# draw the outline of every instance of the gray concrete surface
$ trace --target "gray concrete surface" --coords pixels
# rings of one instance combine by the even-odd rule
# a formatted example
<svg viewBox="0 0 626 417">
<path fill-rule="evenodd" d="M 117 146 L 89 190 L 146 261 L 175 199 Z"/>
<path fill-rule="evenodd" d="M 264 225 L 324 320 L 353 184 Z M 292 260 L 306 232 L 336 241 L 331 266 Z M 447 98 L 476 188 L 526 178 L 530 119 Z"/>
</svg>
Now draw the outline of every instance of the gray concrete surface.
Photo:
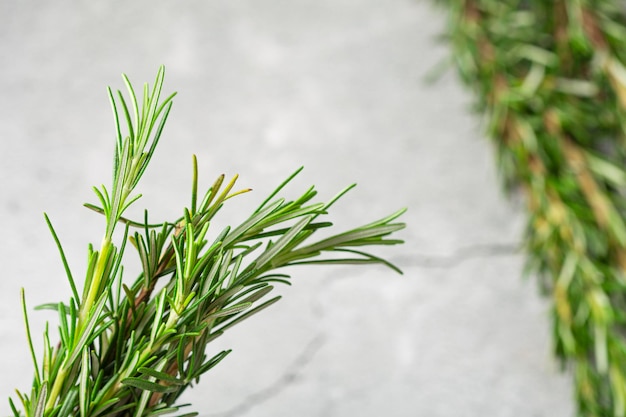
<svg viewBox="0 0 626 417">
<path fill-rule="evenodd" d="M 32 373 L 19 308 L 19 287 L 25 287 L 30 305 L 66 299 L 69 292 L 56 251 L 41 214 L 48 212 L 66 248 L 76 275 L 84 271 L 86 243 L 100 241 L 102 219 L 80 206 L 95 199 L 89 187 L 109 180 L 113 128 L 104 86 L 123 87 L 118 74 L 125 71 L 135 83 L 151 80 L 159 64 L 167 65 L 166 90 L 179 92 L 161 147 L 140 188 L 144 195 L 140 207 L 151 207 L 154 219 L 177 217 L 188 200 L 191 153 L 197 153 L 206 186 L 218 173 L 241 174 L 241 186 L 252 186 L 257 192 L 232 203 L 226 221 L 237 221 L 277 183 L 301 164 L 307 167 L 292 191 L 315 182 L 324 198 L 353 181 L 361 185 L 335 207 L 333 219 L 345 229 L 408 205 L 406 244 L 386 253 L 406 271 L 402 277 L 382 268 L 323 267 L 294 269 L 294 286 L 281 289 L 285 300 L 225 336 L 215 348 L 233 347 L 234 353 L 185 397 L 204 416 L 294 416 L 565 417 L 574 415 L 569 376 L 561 374 L 550 353 L 548 305 L 540 298 L 534 280 L 522 280 L 523 257 L 515 251 L 523 229 L 523 213 L 501 195 L 489 143 L 482 137 L 478 118 L 467 113 L 471 99 L 451 73 L 434 86 L 425 86 L 422 76 L 448 52 L 433 40 L 443 29 L 443 17 L 426 2 L 414 0 L 321 0 L 67 1 L 44 2 L 7 0 L 0 2 L 0 217 L 2 221 L 0 298 L 0 395 L 9 396 L 15 386 L 27 390 Z M 36 311 L 30 316 L 37 336 L 48 318 L 55 327 L 53 315 Z M 8 405 L 1 403 L 0 415 L 8 414 Z"/>
</svg>

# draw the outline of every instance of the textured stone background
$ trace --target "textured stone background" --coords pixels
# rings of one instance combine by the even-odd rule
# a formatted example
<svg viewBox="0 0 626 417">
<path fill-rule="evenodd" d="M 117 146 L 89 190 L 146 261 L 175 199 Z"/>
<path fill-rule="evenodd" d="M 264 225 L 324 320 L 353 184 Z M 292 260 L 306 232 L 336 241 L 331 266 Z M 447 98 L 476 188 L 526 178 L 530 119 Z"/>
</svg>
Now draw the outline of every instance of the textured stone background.
<svg viewBox="0 0 626 417">
<path fill-rule="evenodd" d="M 19 310 L 19 287 L 25 287 L 30 306 L 68 298 L 69 291 L 56 251 L 40 213 L 48 212 L 66 248 L 75 276 L 84 271 L 86 242 L 98 243 L 103 229 L 100 217 L 81 207 L 84 201 L 95 201 L 89 187 L 109 180 L 113 127 L 104 86 L 123 87 L 118 74 L 125 71 L 135 83 L 151 81 L 159 64 L 167 65 L 166 90 L 179 92 L 161 147 L 140 188 L 144 195 L 139 207 L 150 207 L 153 219 L 177 217 L 188 200 L 191 153 L 198 154 L 205 186 L 219 173 L 241 174 L 240 184 L 257 191 L 232 202 L 225 222 L 237 222 L 276 184 L 301 164 L 306 167 L 292 193 L 314 182 L 325 199 L 352 181 L 361 185 L 336 206 L 333 218 L 344 229 L 379 217 L 407 205 L 405 245 L 386 253 L 406 271 L 403 277 L 383 268 L 322 267 L 293 270 L 294 286 L 281 289 L 285 300 L 223 337 L 215 348 L 234 347 L 234 353 L 184 398 L 205 416 L 295 416 L 564 417 L 573 415 L 569 377 L 560 373 L 550 354 L 548 307 L 540 297 L 534 281 L 521 279 L 523 258 L 516 250 L 523 228 L 522 212 L 502 197 L 489 144 L 482 138 L 478 118 L 468 113 L 471 100 L 451 73 L 431 87 L 422 78 L 448 51 L 433 40 L 443 29 L 443 16 L 427 2 L 414 0 L 330 0 L 56 1 L 46 2 L 7 0 L 0 2 L 0 217 L 2 221 L 0 298 L 0 395 L 9 396 L 15 386 L 27 390 L 32 373 Z M 55 326 L 53 314 L 34 311 L 31 316 L 37 337 L 47 319 Z M 8 405 L 1 403 L 0 415 L 8 414 Z"/>
</svg>

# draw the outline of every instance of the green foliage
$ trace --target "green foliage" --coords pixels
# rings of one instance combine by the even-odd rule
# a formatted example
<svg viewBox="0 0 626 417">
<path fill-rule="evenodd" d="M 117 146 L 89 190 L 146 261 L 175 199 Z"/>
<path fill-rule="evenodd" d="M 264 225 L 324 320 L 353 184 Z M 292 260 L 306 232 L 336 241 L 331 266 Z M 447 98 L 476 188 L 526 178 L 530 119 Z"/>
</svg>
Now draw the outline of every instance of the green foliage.
<svg viewBox="0 0 626 417">
<path fill-rule="evenodd" d="M 394 245 L 402 241 L 388 237 L 405 226 L 395 220 L 405 211 L 401 210 L 385 218 L 340 234 L 310 242 L 317 231 L 331 227 L 331 223 L 319 220 L 335 202 L 353 187 L 348 187 L 328 202 L 313 202 L 317 193 L 312 186 L 294 201 L 276 197 L 300 170 L 289 177 L 240 225 L 214 232 L 211 222 L 229 199 L 250 190 L 235 190 L 236 176 L 227 182 L 221 175 L 199 199 L 197 163 L 194 156 L 191 205 L 178 220 L 156 224 L 149 223 L 147 211 L 142 221 L 133 221 L 123 216 L 127 208 L 140 197 L 134 190 L 154 153 L 172 104 L 173 95 L 160 99 L 165 69 L 160 68 L 152 89 L 144 87 L 141 108 L 130 82 L 123 76 L 130 97 L 128 102 L 120 92 L 109 92 L 114 113 L 117 135 L 111 188 L 94 188 L 100 204 L 86 206 L 104 215 L 106 226 L 100 249 L 88 248 L 88 264 L 83 290 L 79 291 L 54 228 L 45 217 L 57 245 L 72 293 L 68 303 L 49 304 L 41 307 L 57 311 L 59 319 L 59 342 L 53 347 L 46 327 L 42 361 L 38 360 L 33 347 L 25 300 L 21 294 L 29 344 L 35 370 L 31 394 L 17 392 L 23 411 L 10 399 L 14 416 L 42 417 L 155 416 L 179 411 L 178 399 L 183 392 L 228 355 L 230 350 L 207 356 L 207 345 L 229 328 L 278 301 L 280 297 L 267 298 L 276 283 L 289 284 L 290 276 L 277 270 L 292 265 L 326 263 L 383 264 L 400 271 L 385 260 L 354 248 L 365 246 Z M 143 270 L 131 285 L 124 283 L 122 260 L 127 240 L 136 248 Z M 118 225 L 125 228 L 118 247 L 114 241 Z M 126 124 L 127 134 L 122 134 L 122 121 Z"/>
<path fill-rule="evenodd" d="M 528 206 L 527 244 L 530 270 L 537 272 L 552 300 L 554 349 L 558 357 L 573 371 L 580 416 L 626 416 L 626 288 L 626 198 L 625 144 L 626 120 L 626 19 L 622 2 L 604 0 L 552 1 L 526 0 L 440 0 L 449 13 L 447 39 L 453 47 L 453 59 L 462 78 L 476 94 L 478 110 L 487 114 L 487 129 L 494 142 L 501 171 L 506 184 L 523 190 Z"/>
</svg>

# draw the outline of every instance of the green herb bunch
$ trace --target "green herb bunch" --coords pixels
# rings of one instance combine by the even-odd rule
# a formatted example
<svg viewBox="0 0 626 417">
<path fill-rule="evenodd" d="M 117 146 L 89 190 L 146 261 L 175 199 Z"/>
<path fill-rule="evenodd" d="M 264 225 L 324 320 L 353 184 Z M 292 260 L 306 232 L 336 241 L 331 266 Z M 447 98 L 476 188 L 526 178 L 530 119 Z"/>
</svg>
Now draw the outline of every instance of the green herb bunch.
<svg viewBox="0 0 626 417">
<path fill-rule="evenodd" d="M 528 207 L 527 245 L 530 271 L 537 272 L 552 301 L 554 346 L 556 354 L 573 372 L 580 416 L 626 416 L 626 254 L 626 158 L 626 19 L 622 2 L 602 0 L 460 0 L 440 0 L 448 12 L 447 40 L 452 44 L 454 62 L 464 82 L 475 92 L 477 109 L 486 114 L 488 133 L 495 144 L 497 158 L 505 184 L 522 190 Z"/>
<path fill-rule="evenodd" d="M 111 187 L 93 188 L 100 204 L 86 206 L 103 214 L 107 226 L 99 250 L 89 246 L 88 263 L 82 292 L 73 276 L 56 233 L 47 217 L 47 222 L 58 247 L 72 292 L 69 302 L 42 306 L 58 312 L 60 341 L 52 341 L 47 325 L 43 337 L 43 356 L 39 359 L 34 350 L 23 293 L 22 300 L 30 349 L 35 369 L 31 394 L 18 392 L 19 402 L 9 401 L 14 416 L 40 417 L 155 416 L 179 411 L 177 400 L 184 391 L 229 354 L 229 349 L 207 357 L 207 345 L 233 326 L 278 301 L 279 296 L 267 299 L 276 283 L 289 284 L 290 276 L 283 272 L 282 267 L 303 264 L 384 264 L 399 272 L 391 263 L 358 249 L 365 246 L 394 245 L 402 242 L 388 237 L 405 226 L 395 221 L 405 210 L 349 231 L 310 242 L 315 233 L 333 225 L 320 219 L 336 201 L 353 187 L 346 188 L 328 202 L 312 202 L 317 193 L 312 186 L 293 202 L 277 196 L 299 170 L 272 192 L 248 218 L 237 226 L 214 231 L 210 225 L 226 201 L 250 190 L 235 190 L 236 176 L 227 182 L 221 175 L 204 194 L 198 194 L 198 171 L 195 156 L 193 160 L 193 180 L 190 205 L 178 220 L 156 224 L 149 223 L 147 211 L 142 221 L 128 219 L 123 213 L 141 197 L 133 191 L 153 156 L 171 107 L 174 94 L 161 100 L 164 70 L 161 66 L 152 88 L 144 86 L 141 107 L 130 81 L 124 76 L 129 98 L 125 99 L 120 91 L 109 93 L 115 117 L 116 143 Z M 133 283 L 124 282 L 122 260 L 128 242 L 135 247 L 141 261 L 142 271 Z"/>
</svg>

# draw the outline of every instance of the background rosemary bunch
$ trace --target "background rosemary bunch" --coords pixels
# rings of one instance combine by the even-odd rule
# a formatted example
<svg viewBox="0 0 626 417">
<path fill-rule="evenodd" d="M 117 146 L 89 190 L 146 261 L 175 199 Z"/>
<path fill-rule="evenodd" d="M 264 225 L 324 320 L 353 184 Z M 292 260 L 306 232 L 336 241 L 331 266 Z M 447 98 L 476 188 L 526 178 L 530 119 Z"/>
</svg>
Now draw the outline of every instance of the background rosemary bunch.
<svg viewBox="0 0 626 417">
<path fill-rule="evenodd" d="M 310 242 L 314 234 L 333 225 L 320 219 L 334 203 L 353 187 L 347 187 L 328 202 L 313 202 L 317 192 L 312 186 L 290 202 L 277 195 L 298 174 L 298 170 L 277 187 L 246 220 L 237 226 L 216 230 L 212 226 L 215 216 L 229 199 L 248 191 L 235 189 L 236 176 L 228 181 L 221 175 L 205 193 L 198 193 L 198 169 L 194 156 L 191 202 L 178 220 L 152 224 L 146 211 L 143 220 L 131 220 L 123 214 L 141 196 L 133 192 L 155 151 L 171 107 L 174 94 L 161 99 L 164 71 L 161 66 L 152 88 L 145 84 L 140 103 L 129 80 L 124 76 L 129 98 L 109 90 L 116 123 L 116 142 L 111 187 L 93 187 L 100 203 L 86 206 L 103 214 L 106 225 L 100 248 L 88 247 L 88 264 L 83 288 L 80 292 L 55 231 L 47 217 L 47 221 L 58 247 L 72 292 L 69 302 L 41 306 L 58 312 L 59 342 L 45 328 L 43 354 L 40 359 L 34 350 L 23 292 L 22 302 L 35 374 L 31 393 L 18 393 L 19 402 L 9 401 L 15 416 L 49 417 L 84 416 L 153 416 L 177 412 L 181 406 L 176 403 L 180 395 L 231 352 L 226 349 L 210 356 L 206 351 L 207 345 L 231 327 L 279 300 L 280 296 L 267 298 L 276 283 L 289 284 L 290 276 L 280 268 L 293 265 L 335 263 L 384 264 L 399 272 L 398 268 L 384 260 L 361 250 L 362 246 L 395 245 L 402 241 L 388 237 L 405 226 L 395 220 L 405 211 L 400 210 L 387 217 L 348 231 Z M 137 250 L 143 270 L 134 282 L 125 281 L 122 260 L 128 241 Z"/>
<path fill-rule="evenodd" d="M 509 188 L 519 187 L 525 195 L 528 211 L 527 244 L 529 268 L 541 276 L 543 285 L 552 299 L 554 350 L 563 363 L 573 370 L 579 411 L 584 416 L 626 416 L 626 236 L 624 188 L 626 184 L 624 131 L 626 127 L 626 21 L 622 3 L 610 1 L 463 0 L 440 2 L 448 11 L 448 39 L 453 49 L 453 59 L 462 78 L 475 93 L 477 109 L 487 114 L 487 130 L 496 147 L 498 161 L 504 181 Z"/>
</svg>

